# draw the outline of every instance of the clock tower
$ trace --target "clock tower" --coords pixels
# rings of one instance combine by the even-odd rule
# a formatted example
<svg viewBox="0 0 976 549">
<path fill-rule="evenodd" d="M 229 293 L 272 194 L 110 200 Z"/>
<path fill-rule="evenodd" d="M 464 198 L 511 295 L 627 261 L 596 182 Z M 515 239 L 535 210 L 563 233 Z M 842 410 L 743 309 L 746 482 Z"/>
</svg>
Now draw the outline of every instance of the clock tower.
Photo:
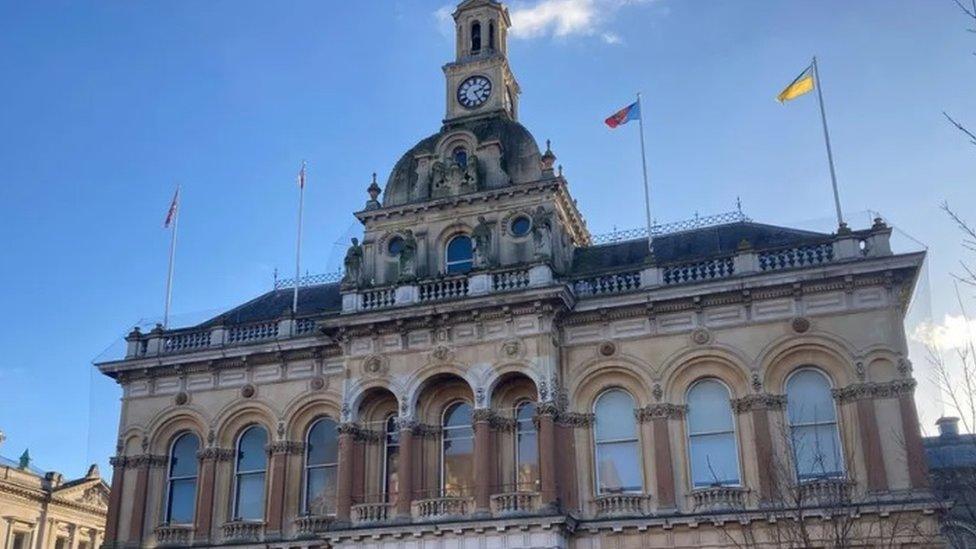
<svg viewBox="0 0 976 549">
<path fill-rule="evenodd" d="M 507 8 L 495 0 L 467 0 L 459 5 L 453 14 L 456 28 L 456 60 L 443 67 L 447 86 L 445 123 L 496 115 L 506 116 L 512 120 L 517 120 L 519 87 L 509 65 L 507 55 L 507 37 L 511 22 Z"/>
</svg>

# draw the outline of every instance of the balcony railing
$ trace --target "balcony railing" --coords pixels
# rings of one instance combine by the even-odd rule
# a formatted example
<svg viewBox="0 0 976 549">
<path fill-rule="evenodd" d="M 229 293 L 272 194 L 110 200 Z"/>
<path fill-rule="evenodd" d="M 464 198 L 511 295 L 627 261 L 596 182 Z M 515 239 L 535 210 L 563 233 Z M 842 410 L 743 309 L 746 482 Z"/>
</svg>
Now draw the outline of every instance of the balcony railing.
<svg viewBox="0 0 976 549">
<path fill-rule="evenodd" d="M 639 270 L 630 272 L 597 276 L 577 280 L 574 285 L 574 290 L 579 297 L 597 296 L 620 293 L 641 289 L 641 274 Z"/>
<path fill-rule="evenodd" d="M 532 513 L 539 511 L 541 498 L 540 493 L 532 491 L 519 491 L 492 495 L 490 499 L 490 505 L 492 513 L 496 515 L 508 515 Z"/>
<path fill-rule="evenodd" d="M 671 285 L 698 282 L 730 277 L 734 274 L 734 261 L 733 256 L 724 257 L 668 266 L 663 269 L 663 284 Z"/>
<path fill-rule="evenodd" d="M 392 306 L 396 303 L 396 299 L 395 288 L 386 288 L 366 291 L 361 294 L 363 310 L 369 310 L 380 309 Z"/>
<path fill-rule="evenodd" d="M 455 299 L 467 296 L 469 286 L 467 277 L 455 277 L 452 278 L 421 283 L 418 288 L 420 302 L 424 302 L 437 301 L 449 299 Z"/>
<path fill-rule="evenodd" d="M 529 269 L 518 269 L 516 270 L 510 270 L 492 273 L 492 290 L 496 292 L 500 292 L 520 289 L 528 287 L 530 283 Z"/>
<path fill-rule="evenodd" d="M 853 482 L 843 478 L 824 478 L 805 481 L 798 486 L 800 504 L 806 506 L 826 506 L 843 504 L 850 501 Z"/>
<path fill-rule="evenodd" d="M 771 271 L 824 264 L 834 260 L 834 247 L 832 242 L 821 243 L 769 251 L 763 251 L 759 253 L 759 264 L 762 271 Z"/>
<path fill-rule="evenodd" d="M 236 326 L 229 328 L 227 335 L 227 341 L 230 343 L 243 343 L 273 339 L 277 337 L 279 332 L 279 325 L 278 321 L 265 322 Z"/>
<path fill-rule="evenodd" d="M 162 547 L 184 547 L 189 545 L 192 537 L 193 530 L 192 526 L 186 525 L 171 525 L 165 524 L 157 527 L 155 531 L 157 546 Z"/>
<path fill-rule="evenodd" d="M 695 511 L 730 511 L 743 509 L 746 503 L 746 497 L 747 491 L 744 487 L 730 486 L 716 486 L 712 487 L 696 488 L 691 494 Z"/>
<path fill-rule="evenodd" d="M 305 515 L 295 520 L 296 531 L 299 537 L 311 537 L 318 533 L 326 531 L 334 521 L 334 516 L 312 515 Z"/>
<path fill-rule="evenodd" d="M 392 505 L 388 503 L 365 503 L 352 506 L 353 523 L 358 524 L 365 524 L 381 522 L 389 520 L 391 513 Z"/>
<path fill-rule="evenodd" d="M 413 502 L 414 510 L 414 516 L 419 519 L 434 519 L 448 517 L 457 517 L 467 514 L 470 504 L 470 498 L 453 496 L 444 496 L 418 500 Z"/>
<path fill-rule="evenodd" d="M 166 337 L 163 342 L 163 353 L 170 353 L 183 352 L 209 347 L 211 343 L 211 331 L 199 331 L 177 334 Z"/>
<path fill-rule="evenodd" d="M 221 529 L 222 535 L 224 540 L 230 542 L 255 542 L 260 541 L 263 532 L 264 524 L 262 521 L 255 521 L 235 520 L 223 524 Z"/>
<path fill-rule="evenodd" d="M 605 517 L 639 516 L 648 513 L 647 504 L 650 497 L 645 494 L 608 494 L 598 495 L 594 500 L 598 516 Z"/>
</svg>

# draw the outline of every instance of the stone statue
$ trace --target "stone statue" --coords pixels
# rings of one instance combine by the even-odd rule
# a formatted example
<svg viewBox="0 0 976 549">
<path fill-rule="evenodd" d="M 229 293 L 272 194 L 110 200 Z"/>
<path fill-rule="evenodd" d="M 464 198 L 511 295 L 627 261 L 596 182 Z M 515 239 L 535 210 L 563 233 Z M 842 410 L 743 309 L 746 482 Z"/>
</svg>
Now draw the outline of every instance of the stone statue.
<svg viewBox="0 0 976 549">
<path fill-rule="evenodd" d="M 477 156 L 472 153 L 467 159 L 462 185 L 463 190 L 473 192 L 479 190 L 480 186 L 479 183 L 478 170 L 479 160 Z"/>
<path fill-rule="evenodd" d="M 440 196 L 444 194 L 444 189 L 446 184 L 447 172 L 447 168 L 443 162 L 437 160 L 432 163 L 429 174 L 429 180 L 428 184 L 429 192 L 432 196 Z"/>
<path fill-rule="evenodd" d="M 403 244 L 398 257 L 399 265 L 399 281 L 410 281 L 416 278 L 416 265 L 417 243 L 412 230 L 407 229 L 402 236 Z"/>
<path fill-rule="evenodd" d="M 535 255 L 537 259 L 545 259 L 550 258 L 552 250 L 552 231 L 550 214 L 541 206 L 538 206 L 532 215 L 532 228 L 535 251 Z"/>
<path fill-rule="evenodd" d="M 474 244 L 473 251 L 473 264 L 475 268 L 483 268 L 492 265 L 491 250 L 491 245 L 492 237 L 490 225 L 486 220 L 484 216 L 478 216 L 478 223 L 472 232 L 471 237 Z"/>
<path fill-rule="evenodd" d="M 363 249 L 357 238 L 351 238 L 351 245 L 348 249 L 344 260 L 345 274 L 342 280 L 342 285 L 356 288 L 360 285 L 362 278 L 362 269 L 364 254 Z"/>
</svg>

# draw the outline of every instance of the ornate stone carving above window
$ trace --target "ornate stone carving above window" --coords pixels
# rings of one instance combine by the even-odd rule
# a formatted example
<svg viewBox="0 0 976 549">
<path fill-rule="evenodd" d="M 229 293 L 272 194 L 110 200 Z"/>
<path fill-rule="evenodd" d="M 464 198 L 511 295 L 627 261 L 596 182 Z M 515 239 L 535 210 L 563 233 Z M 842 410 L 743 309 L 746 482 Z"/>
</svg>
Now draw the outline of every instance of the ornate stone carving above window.
<svg viewBox="0 0 976 549">
<path fill-rule="evenodd" d="M 759 393 L 731 400 L 731 404 L 735 413 L 743 413 L 755 410 L 782 410 L 786 404 L 786 396 L 767 393 Z"/>
<path fill-rule="evenodd" d="M 637 420 L 641 423 L 651 421 L 655 419 L 678 419 L 683 418 L 687 410 L 687 406 L 671 404 L 672 403 L 656 403 L 641 408 L 635 409 L 634 413 Z"/>
<path fill-rule="evenodd" d="M 236 455 L 236 450 L 229 448 L 208 447 L 197 452 L 197 458 L 203 461 L 230 461 L 234 459 Z"/>
<path fill-rule="evenodd" d="M 269 456 L 278 454 L 293 455 L 299 455 L 305 450 L 305 443 L 294 441 L 276 441 L 266 446 L 266 450 Z"/>
<path fill-rule="evenodd" d="M 904 379 L 881 383 L 860 383 L 854 384 L 838 389 L 832 389 L 832 395 L 837 401 L 842 404 L 864 399 L 874 399 L 893 398 L 905 394 L 912 394 L 917 384 L 914 379 Z"/>
</svg>

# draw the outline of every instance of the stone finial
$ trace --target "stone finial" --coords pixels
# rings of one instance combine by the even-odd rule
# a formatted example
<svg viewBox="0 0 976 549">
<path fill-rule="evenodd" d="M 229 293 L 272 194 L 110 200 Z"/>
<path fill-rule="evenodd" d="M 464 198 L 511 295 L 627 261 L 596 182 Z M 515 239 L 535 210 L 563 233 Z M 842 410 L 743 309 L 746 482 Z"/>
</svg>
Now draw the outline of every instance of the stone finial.
<svg viewBox="0 0 976 549">
<path fill-rule="evenodd" d="M 92 464 L 89 468 L 86 474 L 85 478 L 89 479 L 100 478 L 100 473 L 99 468 L 97 464 Z"/>
<path fill-rule="evenodd" d="M 551 149 L 551 140 L 546 140 L 546 150 L 541 159 L 543 174 L 550 177 L 554 174 L 553 167 L 557 158 Z"/>
<path fill-rule="evenodd" d="M 25 470 L 29 467 L 32 460 L 29 453 L 29 449 L 25 449 L 25 450 L 20 457 L 18 467 Z"/>
<path fill-rule="evenodd" d="M 370 197 L 366 204 L 366 209 L 369 210 L 380 208 L 378 197 L 382 190 L 377 182 L 377 175 L 374 171 L 372 174 L 372 179 L 371 183 L 367 189 L 367 192 Z"/>
<path fill-rule="evenodd" d="M 739 242 L 737 246 L 738 251 L 748 251 L 753 249 L 752 243 L 746 238 L 742 238 Z"/>
<path fill-rule="evenodd" d="M 838 236 L 851 234 L 850 233 L 852 232 L 846 222 L 841 222 L 838 227 L 837 233 L 836 233 Z"/>
<path fill-rule="evenodd" d="M 873 224 L 871 228 L 873 230 L 880 230 L 887 229 L 888 227 L 884 220 L 880 216 L 873 219 Z"/>
</svg>

